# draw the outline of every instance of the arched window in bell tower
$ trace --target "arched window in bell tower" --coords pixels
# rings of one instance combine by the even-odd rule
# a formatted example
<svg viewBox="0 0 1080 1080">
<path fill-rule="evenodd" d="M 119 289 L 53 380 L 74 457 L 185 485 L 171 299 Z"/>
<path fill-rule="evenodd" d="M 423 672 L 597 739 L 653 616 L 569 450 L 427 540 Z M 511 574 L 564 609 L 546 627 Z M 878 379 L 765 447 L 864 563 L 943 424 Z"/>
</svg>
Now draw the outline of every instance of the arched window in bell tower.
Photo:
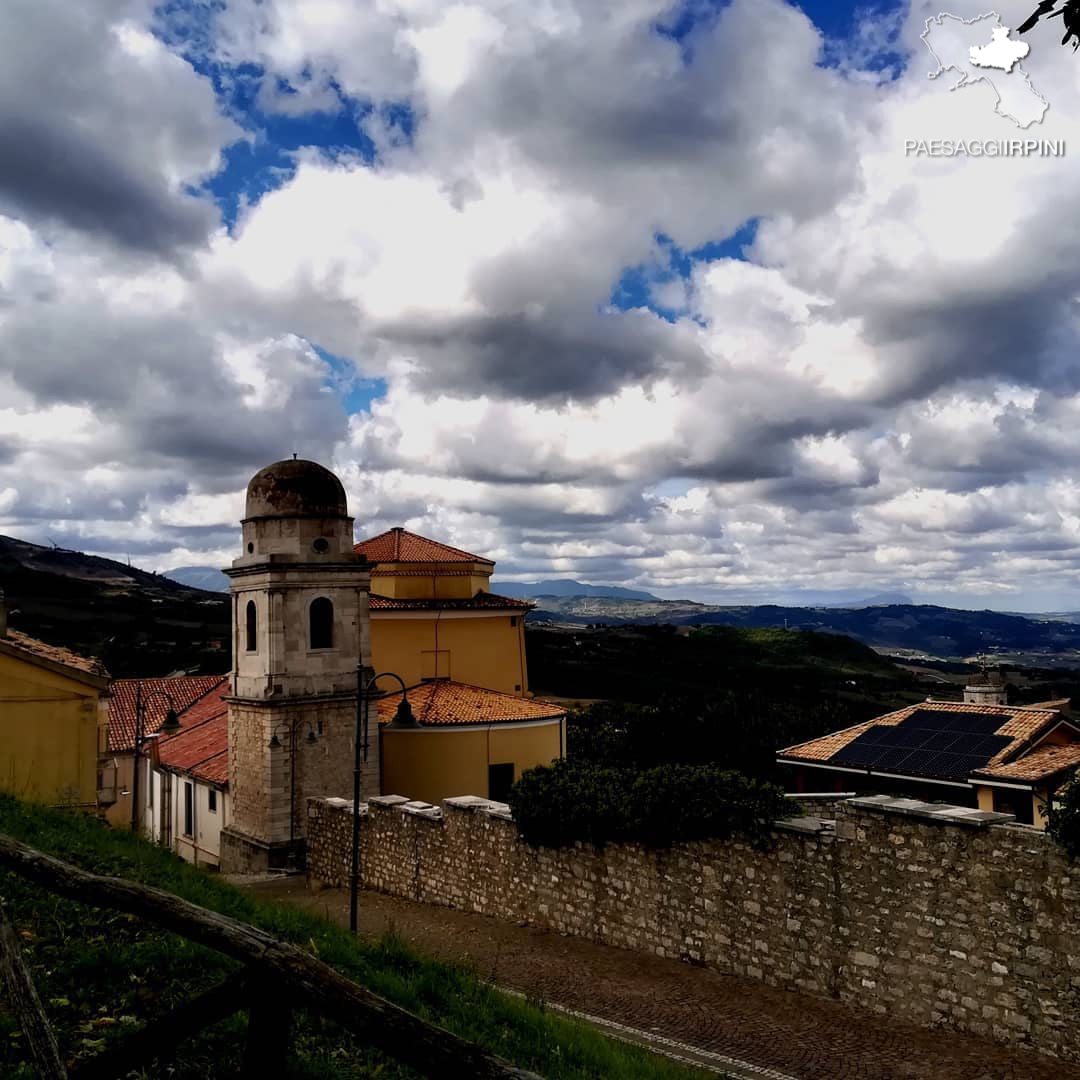
<svg viewBox="0 0 1080 1080">
<path fill-rule="evenodd" d="M 251 652 L 257 651 L 257 614 L 256 605 L 254 600 L 248 600 L 246 607 L 246 651 Z"/>
<path fill-rule="evenodd" d="M 333 604 L 331 600 L 325 597 L 317 597 L 311 602 L 309 612 L 310 638 L 310 649 L 328 649 L 333 647 Z"/>
</svg>

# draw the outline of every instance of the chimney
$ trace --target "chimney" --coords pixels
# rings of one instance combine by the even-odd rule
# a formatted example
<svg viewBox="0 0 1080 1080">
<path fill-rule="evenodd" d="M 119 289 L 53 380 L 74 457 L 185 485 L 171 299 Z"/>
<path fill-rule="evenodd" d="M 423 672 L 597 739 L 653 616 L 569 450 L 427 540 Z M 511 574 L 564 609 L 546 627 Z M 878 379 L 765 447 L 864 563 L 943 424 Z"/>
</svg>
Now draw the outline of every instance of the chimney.
<svg viewBox="0 0 1080 1080">
<path fill-rule="evenodd" d="M 7 606 L 3 590 L 0 588 L 0 638 L 5 638 L 7 635 Z"/>
</svg>

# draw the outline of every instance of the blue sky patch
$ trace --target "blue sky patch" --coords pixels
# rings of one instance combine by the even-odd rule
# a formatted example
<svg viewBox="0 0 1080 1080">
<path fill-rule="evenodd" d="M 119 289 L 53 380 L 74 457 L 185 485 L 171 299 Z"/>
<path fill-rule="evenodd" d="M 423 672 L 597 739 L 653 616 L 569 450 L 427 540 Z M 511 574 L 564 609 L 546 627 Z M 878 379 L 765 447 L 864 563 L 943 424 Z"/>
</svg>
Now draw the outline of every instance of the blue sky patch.
<svg viewBox="0 0 1080 1080">
<path fill-rule="evenodd" d="M 746 261 L 745 251 L 754 242 L 758 219 L 751 219 L 742 225 L 737 231 L 721 241 L 711 242 L 689 251 L 682 249 L 664 234 L 657 234 L 655 240 L 657 247 L 656 258 L 625 270 L 613 289 L 609 303 L 620 311 L 645 307 L 673 323 L 680 312 L 656 303 L 653 290 L 660 285 L 689 278 L 695 264 L 728 258 Z"/>
<path fill-rule="evenodd" d="M 286 184 L 295 173 L 295 152 L 303 148 L 315 148 L 331 158 L 346 157 L 368 163 L 374 162 L 377 148 L 361 126 L 375 106 L 349 97 L 332 79 L 319 97 L 322 107 L 297 114 L 264 108 L 267 73 L 257 64 L 228 65 L 214 59 L 211 44 L 214 17 L 222 8 L 221 2 L 194 5 L 179 0 L 158 7 L 156 27 L 157 36 L 183 55 L 196 71 L 210 80 L 222 109 L 251 136 L 223 150 L 223 167 L 202 186 L 219 204 L 226 226 L 232 229 L 243 206 L 255 204 L 264 194 Z M 415 116 L 406 103 L 379 104 L 382 119 L 404 143 L 413 140 Z M 280 77 L 269 87 L 270 97 L 286 103 L 298 90 Z M 311 78 L 311 72 L 301 72 L 301 79 Z"/>
<path fill-rule="evenodd" d="M 385 396 L 387 392 L 387 383 L 385 379 L 377 377 L 365 378 L 358 375 L 352 362 L 345 358 L 335 354 L 312 342 L 312 347 L 320 358 L 331 368 L 324 384 L 339 397 L 347 414 L 351 416 L 361 412 L 369 412 L 373 401 Z"/>
</svg>

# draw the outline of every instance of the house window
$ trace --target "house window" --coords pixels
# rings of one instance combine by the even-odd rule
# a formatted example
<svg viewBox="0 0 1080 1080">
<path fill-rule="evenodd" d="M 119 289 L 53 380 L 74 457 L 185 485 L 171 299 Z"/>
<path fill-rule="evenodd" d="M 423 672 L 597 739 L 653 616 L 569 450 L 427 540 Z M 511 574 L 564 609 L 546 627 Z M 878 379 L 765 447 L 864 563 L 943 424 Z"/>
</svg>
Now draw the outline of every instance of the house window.
<svg viewBox="0 0 1080 1080">
<path fill-rule="evenodd" d="M 184 787 L 184 805 L 183 809 L 184 817 L 183 835 L 190 837 L 193 835 L 194 813 L 193 786 L 191 782 L 185 782 Z"/>
<path fill-rule="evenodd" d="M 506 802 L 514 780 L 514 763 L 501 763 L 488 765 L 488 799 L 500 802 Z"/>
<path fill-rule="evenodd" d="M 248 600 L 246 607 L 246 651 L 252 652 L 257 650 L 257 618 L 256 605 L 253 600 Z"/>
<path fill-rule="evenodd" d="M 208 791 L 208 811 L 212 813 L 217 813 L 217 790 L 211 787 Z"/>
<path fill-rule="evenodd" d="M 333 604 L 327 597 L 318 597 L 311 602 L 309 611 L 310 649 L 328 649 L 333 647 Z"/>
<path fill-rule="evenodd" d="M 510 619 L 510 626 L 513 628 L 517 626 L 517 617 L 513 615 Z"/>
<path fill-rule="evenodd" d="M 153 772 L 151 771 L 148 776 L 147 787 L 147 804 L 148 808 L 153 809 L 154 805 L 154 789 L 155 785 Z"/>
</svg>

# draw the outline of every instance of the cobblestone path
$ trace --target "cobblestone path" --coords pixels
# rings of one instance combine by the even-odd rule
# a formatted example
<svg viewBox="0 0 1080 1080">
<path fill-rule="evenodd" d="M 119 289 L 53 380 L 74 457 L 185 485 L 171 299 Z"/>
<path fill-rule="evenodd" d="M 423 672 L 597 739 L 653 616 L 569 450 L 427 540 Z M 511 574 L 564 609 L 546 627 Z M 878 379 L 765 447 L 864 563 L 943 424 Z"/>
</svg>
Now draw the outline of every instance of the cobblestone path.
<svg viewBox="0 0 1080 1080">
<path fill-rule="evenodd" d="M 365 891 L 360 897 L 360 929 L 375 936 L 392 926 L 403 939 L 429 955 L 467 963 L 482 977 L 564 1007 L 805 1080 L 1080 1080 L 1080 1068 L 1030 1052 L 944 1031 L 931 1031 L 832 1001 L 770 988 L 752 980 L 722 975 L 705 969 L 567 937 L 552 932 Z M 346 890 L 309 891 L 302 878 L 286 878 L 249 886 L 258 895 L 293 903 L 347 926 L 348 898 Z"/>
</svg>

